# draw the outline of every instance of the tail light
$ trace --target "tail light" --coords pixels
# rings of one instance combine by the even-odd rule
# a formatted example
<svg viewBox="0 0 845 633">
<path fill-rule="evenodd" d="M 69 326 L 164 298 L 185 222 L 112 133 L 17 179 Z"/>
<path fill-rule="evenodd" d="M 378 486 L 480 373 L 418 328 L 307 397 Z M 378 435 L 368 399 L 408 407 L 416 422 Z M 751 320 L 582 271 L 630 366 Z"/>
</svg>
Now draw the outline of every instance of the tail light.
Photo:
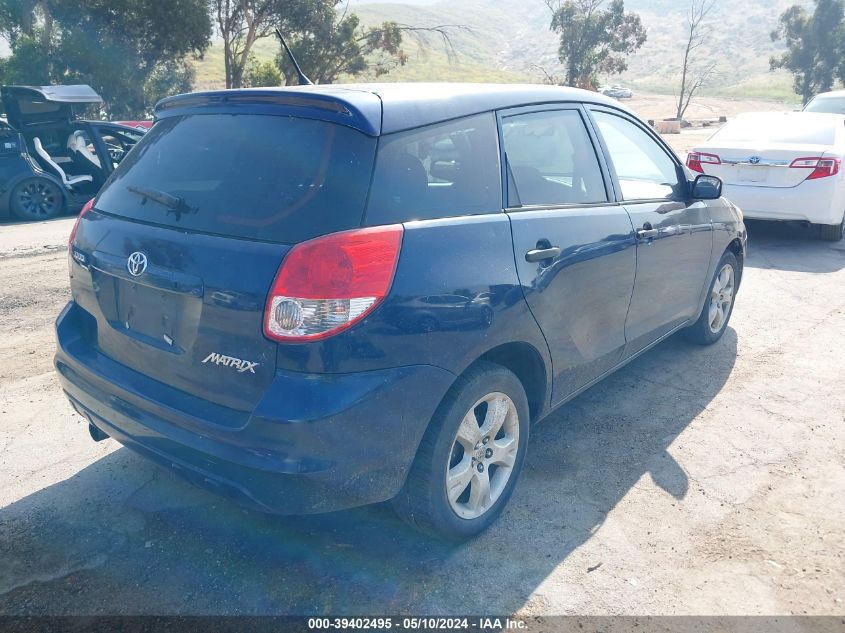
<svg viewBox="0 0 845 633">
<path fill-rule="evenodd" d="M 78 216 L 70 234 L 68 244 L 69 248 L 73 243 L 80 225 L 81 220 L 93 207 L 95 198 L 92 198 L 83 206 Z"/>
<path fill-rule="evenodd" d="M 285 257 L 278 271 L 266 304 L 264 326 L 264 335 L 274 340 L 286 342 L 299 342 L 323 339 L 348 328 L 365 317 L 388 295 L 398 260 L 403 233 L 401 224 L 342 232 L 322 237 L 294 246 Z"/>
<path fill-rule="evenodd" d="M 814 180 L 833 176 L 839 173 L 841 164 L 841 160 L 836 158 L 812 157 L 807 157 L 803 158 L 799 158 L 793 161 L 790 166 L 791 168 L 810 169 L 814 170 L 807 176 L 806 180 Z"/>
<path fill-rule="evenodd" d="M 721 158 L 717 155 L 700 152 L 690 152 L 687 157 L 687 167 L 694 171 L 701 173 L 704 173 L 703 165 L 721 165 Z"/>
<path fill-rule="evenodd" d="M 73 273 L 73 262 L 74 258 L 73 245 L 82 219 L 93 207 L 95 199 L 93 197 L 84 205 L 79 214 L 71 231 L 68 242 L 68 258 L 70 274 L 72 277 Z"/>
</svg>

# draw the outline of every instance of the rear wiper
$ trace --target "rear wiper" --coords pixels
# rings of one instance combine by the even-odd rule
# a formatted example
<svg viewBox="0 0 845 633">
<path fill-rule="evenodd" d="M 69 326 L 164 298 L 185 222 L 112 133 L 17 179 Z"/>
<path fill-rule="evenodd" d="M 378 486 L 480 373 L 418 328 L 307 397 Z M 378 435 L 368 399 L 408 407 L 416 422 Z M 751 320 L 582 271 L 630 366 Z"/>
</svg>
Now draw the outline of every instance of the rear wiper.
<svg viewBox="0 0 845 633">
<path fill-rule="evenodd" d="M 182 197 L 173 195 L 164 191 L 133 186 L 128 186 L 127 190 L 144 198 L 144 200 L 151 200 L 160 204 L 168 208 L 168 213 L 173 212 L 176 216 L 177 222 L 183 213 L 188 214 L 197 213 L 197 208 L 188 206 Z"/>
</svg>

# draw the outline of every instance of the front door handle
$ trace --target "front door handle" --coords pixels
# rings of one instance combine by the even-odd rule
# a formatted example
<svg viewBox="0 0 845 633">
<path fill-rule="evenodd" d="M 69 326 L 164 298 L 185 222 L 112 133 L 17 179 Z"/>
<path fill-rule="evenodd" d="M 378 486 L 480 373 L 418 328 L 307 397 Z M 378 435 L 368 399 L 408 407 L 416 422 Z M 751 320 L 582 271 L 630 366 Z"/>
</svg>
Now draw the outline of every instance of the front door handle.
<svg viewBox="0 0 845 633">
<path fill-rule="evenodd" d="M 534 263 L 557 258 L 561 253 L 561 249 L 558 247 L 554 247 L 550 246 L 550 247 L 534 249 L 529 251 L 525 254 L 525 260 L 530 263 Z"/>
</svg>

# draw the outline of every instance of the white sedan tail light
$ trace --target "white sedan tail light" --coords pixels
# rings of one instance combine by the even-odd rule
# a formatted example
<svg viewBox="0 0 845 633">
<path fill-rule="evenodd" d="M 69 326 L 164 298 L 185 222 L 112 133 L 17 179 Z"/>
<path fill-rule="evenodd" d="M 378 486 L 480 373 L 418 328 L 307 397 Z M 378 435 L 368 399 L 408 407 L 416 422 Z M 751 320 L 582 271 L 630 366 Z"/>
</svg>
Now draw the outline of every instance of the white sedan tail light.
<svg viewBox="0 0 845 633">
<path fill-rule="evenodd" d="M 703 165 L 721 165 L 721 160 L 718 155 L 701 152 L 690 152 L 687 157 L 687 166 L 692 170 L 700 173 L 704 173 Z"/>
<path fill-rule="evenodd" d="M 814 170 L 807 176 L 806 180 L 814 180 L 834 176 L 838 174 L 840 169 L 841 163 L 840 159 L 819 157 L 805 157 L 796 159 L 790 164 L 790 168 L 805 169 L 809 169 Z"/>
</svg>

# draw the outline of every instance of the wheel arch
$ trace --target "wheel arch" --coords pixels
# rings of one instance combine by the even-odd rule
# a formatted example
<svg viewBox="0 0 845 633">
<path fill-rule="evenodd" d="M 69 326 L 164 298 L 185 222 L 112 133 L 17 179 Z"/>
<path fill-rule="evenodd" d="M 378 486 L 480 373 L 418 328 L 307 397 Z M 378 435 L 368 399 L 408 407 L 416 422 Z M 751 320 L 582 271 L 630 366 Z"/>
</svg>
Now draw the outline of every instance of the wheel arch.
<svg viewBox="0 0 845 633">
<path fill-rule="evenodd" d="M 735 256 L 738 262 L 737 281 L 737 290 L 742 282 L 744 268 L 745 252 L 740 238 L 736 238 L 729 243 L 726 251 L 731 251 Z"/>
<path fill-rule="evenodd" d="M 490 349 L 479 357 L 466 369 L 464 373 L 480 362 L 489 362 L 503 367 L 514 373 L 522 384 L 528 399 L 531 422 L 539 420 L 546 411 L 548 407 L 550 392 L 547 367 L 541 354 L 534 346 L 524 342 L 509 342 Z"/>
</svg>

